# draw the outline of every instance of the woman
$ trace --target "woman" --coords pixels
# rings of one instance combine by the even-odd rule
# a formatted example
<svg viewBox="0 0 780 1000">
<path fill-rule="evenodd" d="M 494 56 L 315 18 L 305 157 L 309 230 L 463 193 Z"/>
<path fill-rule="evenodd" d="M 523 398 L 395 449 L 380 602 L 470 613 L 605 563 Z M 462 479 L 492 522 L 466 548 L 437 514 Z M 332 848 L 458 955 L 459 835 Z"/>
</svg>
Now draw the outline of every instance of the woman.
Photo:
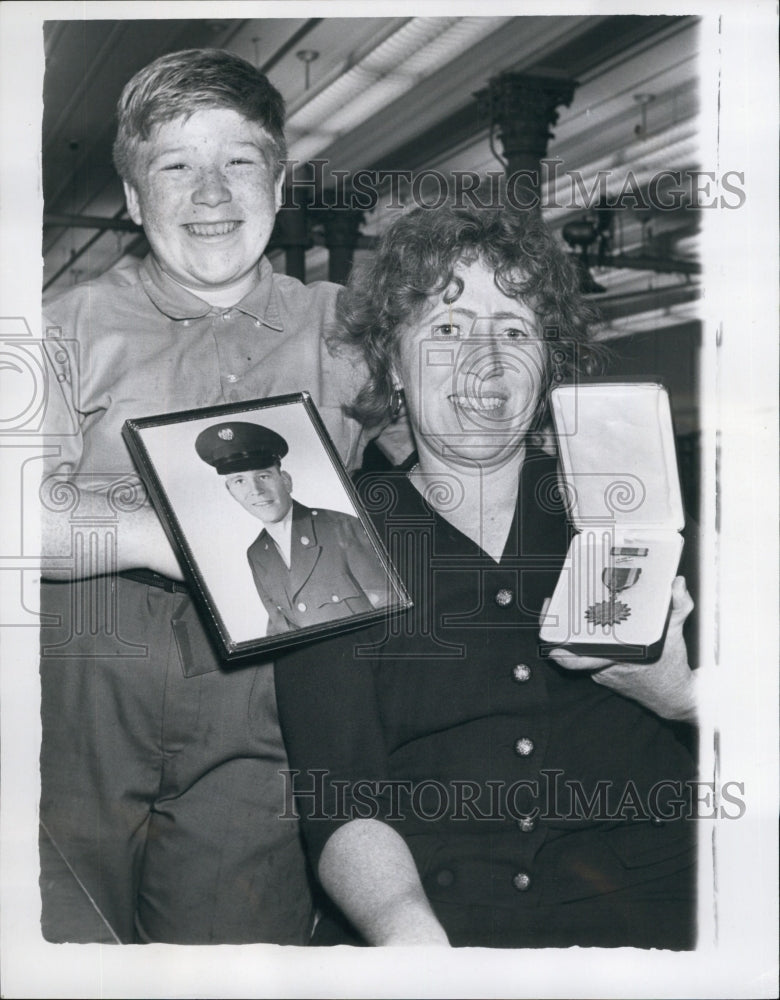
<svg viewBox="0 0 780 1000">
<path fill-rule="evenodd" d="M 530 442 L 545 418 L 547 394 L 554 381 L 594 362 L 573 272 L 542 223 L 528 213 L 445 209 L 404 214 L 386 233 L 371 266 L 355 277 L 345 301 L 346 335 L 362 344 L 373 376 L 360 401 L 362 419 L 376 422 L 398 412 L 402 391 L 418 450 L 406 468 L 362 479 L 360 492 L 415 602 L 401 619 L 301 649 L 276 664 L 277 698 L 312 867 L 335 907 L 326 907 L 314 938 L 319 943 L 428 944 L 519 947 L 575 945 L 692 948 L 694 883 L 693 824 L 680 817 L 694 765 L 676 722 L 693 717 L 692 681 L 681 624 L 692 607 L 682 577 L 673 586 L 673 611 L 662 656 L 654 665 L 616 664 L 554 652 L 552 659 L 538 655 L 538 626 L 544 600 L 552 593 L 568 544 L 567 522 L 555 490 L 555 460 Z"/>
</svg>

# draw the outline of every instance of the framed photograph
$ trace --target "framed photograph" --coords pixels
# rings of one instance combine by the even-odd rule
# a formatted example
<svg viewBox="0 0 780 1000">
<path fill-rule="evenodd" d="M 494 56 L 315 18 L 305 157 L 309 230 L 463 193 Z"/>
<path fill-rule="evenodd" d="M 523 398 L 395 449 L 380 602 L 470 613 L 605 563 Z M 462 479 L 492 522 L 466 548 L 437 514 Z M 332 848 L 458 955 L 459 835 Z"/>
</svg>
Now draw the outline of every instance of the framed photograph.
<svg viewBox="0 0 780 1000">
<path fill-rule="evenodd" d="M 364 625 L 412 605 L 377 533 L 361 507 L 355 491 L 308 393 L 294 394 L 125 421 L 123 435 L 161 521 L 179 557 L 193 595 L 226 661 L 273 652 L 293 643 Z"/>
</svg>

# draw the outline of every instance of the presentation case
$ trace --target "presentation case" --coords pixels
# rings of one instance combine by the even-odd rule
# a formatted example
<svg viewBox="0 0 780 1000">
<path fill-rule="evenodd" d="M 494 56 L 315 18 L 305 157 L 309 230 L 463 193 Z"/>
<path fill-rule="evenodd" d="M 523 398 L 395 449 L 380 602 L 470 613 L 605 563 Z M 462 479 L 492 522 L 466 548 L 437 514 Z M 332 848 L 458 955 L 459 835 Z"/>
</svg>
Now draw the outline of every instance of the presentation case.
<svg viewBox="0 0 780 1000">
<path fill-rule="evenodd" d="M 550 394 L 559 451 L 561 486 L 575 533 L 539 633 L 542 652 L 561 647 L 582 655 L 605 656 L 618 660 L 653 660 L 661 652 L 670 610 L 671 588 L 682 555 L 684 519 L 669 398 L 664 386 L 656 383 L 607 380 L 558 386 Z"/>
</svg>

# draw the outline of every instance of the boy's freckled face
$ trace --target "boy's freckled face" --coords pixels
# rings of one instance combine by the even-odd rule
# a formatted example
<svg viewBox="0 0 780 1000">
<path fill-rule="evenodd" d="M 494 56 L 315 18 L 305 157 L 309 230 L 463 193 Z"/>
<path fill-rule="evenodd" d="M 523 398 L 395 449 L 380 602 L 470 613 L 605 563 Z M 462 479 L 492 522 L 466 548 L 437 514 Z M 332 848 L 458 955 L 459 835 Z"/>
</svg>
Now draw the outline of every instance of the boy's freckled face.
<svg viewBox="0 0 780 1000">
<path fill-rule="evenodd" d="M 283 174 L 278 177 L 273 142 L 264 128 L 230 109 L 214 108 L 196 112 L 187 118 L 180 117 L 157 127 L 147 141 L 140 142 L 133 165 L 133 182 L 125 182 L 128 210 L 134 221 L 143 227 L 158 263 L 174 280 L 195 291 L 221 289 L 239 284 L 256 266 L 267 245 L 281 201 Z"/>
</svg>

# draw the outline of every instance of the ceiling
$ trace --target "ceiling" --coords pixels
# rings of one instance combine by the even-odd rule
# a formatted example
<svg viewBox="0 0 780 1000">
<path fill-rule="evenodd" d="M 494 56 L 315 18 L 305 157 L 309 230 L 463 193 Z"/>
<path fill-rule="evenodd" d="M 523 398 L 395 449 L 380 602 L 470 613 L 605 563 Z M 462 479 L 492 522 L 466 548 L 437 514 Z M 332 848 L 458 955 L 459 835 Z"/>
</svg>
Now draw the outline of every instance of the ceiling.
<svg viewBox="0 0 780 1000">
<path fill-rule="evenodd" d="M 698 21 L 691 16 L 585 16 L 120 20 L 49 21 L 43 26 L 46 61 L 42 147 L 44 207 L 43 247 L 45 296 L 99 273 L 126 254 L 144 254 L 147 244 L 125 214 L 122 191 L 111 164 L 115 104 L 122 87 L 134 72 L 162 53 L 190 47 L 211 46 L 232 50 L 263 69 L 287 101 L 290 158 L 302 163 L 313 158 L 326 161 L 326 188 L 335 171 L 411 171 L 413 176 L 435 169 L 449 179 L 459 171 L 501 171 L 500 147 L 474 95 L 502 70 L 574 79 L 578 83 L 570 107 L 560 107 L 547 155 L 559 161 L 558 184 L 542 185 L 543 214 L 555 231 L 584 217 L 587 207 L 579 190 L 590 191 L 602 170 L 608 202 L 625 190 L 629 169 L 640 193 L 658 171 L 696 169 L 699 156 Z M 699 213 L 686 204 L 673 211 L 642 203 L 624 196 L 624 208 L 589 216 L 602 224 L 602 265 L 591 247 L 590 272 L 605 291 L 594 297 L 602 303 L 605 337 L 691 322 L 700 286 L 697 261 Z M 389 189 L 363 218 L 360 255 L 370 253 L 372 238 L 385 227 L 393 211 Z M 315 229 L 306 256 L 306 280 L 326 277 L 328 255 Z M 282 253 L 271 253 L 275 268 L 285 267 Z"/>
</svg>

